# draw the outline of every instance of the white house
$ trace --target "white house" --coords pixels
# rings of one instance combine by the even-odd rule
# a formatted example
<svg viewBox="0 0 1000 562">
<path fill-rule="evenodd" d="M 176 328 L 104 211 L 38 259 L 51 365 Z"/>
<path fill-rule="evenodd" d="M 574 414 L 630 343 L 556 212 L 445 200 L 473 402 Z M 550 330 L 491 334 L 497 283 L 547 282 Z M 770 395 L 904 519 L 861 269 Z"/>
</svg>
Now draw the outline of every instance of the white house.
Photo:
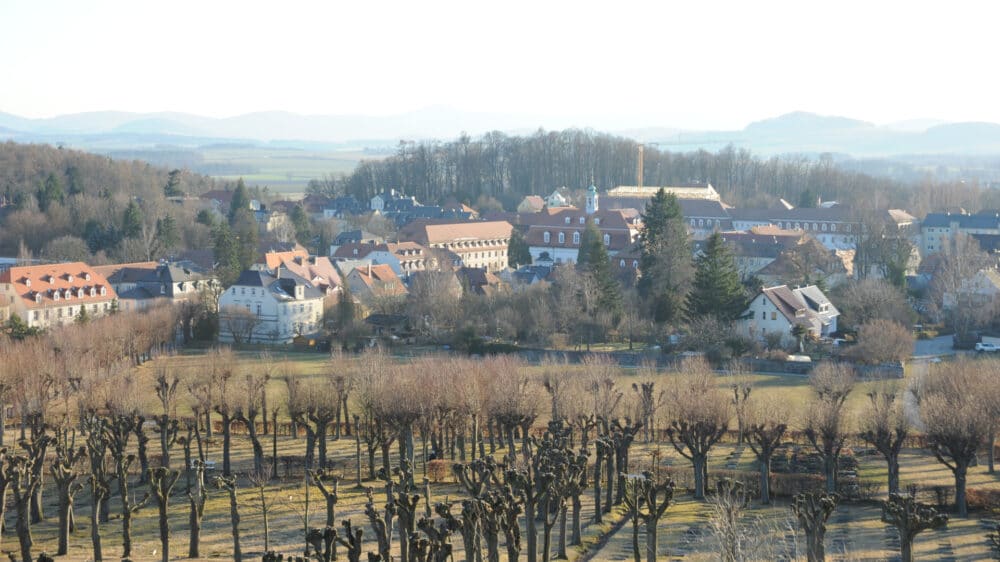
<svg viewBox="0 0 1000 562">
<path fill-rule="evenodd" d="M 550 208 L 565 207 L 569 205 L 569 203 L 565 196 L 560 192 L 560 189 L 556 189 L 547 197 L 545 199 L 546 206 Z M 566 189 L 562 188 L 564 190 Z"/>
<path fill-rule="evenodd" d="M 751 302 L 738 322 L 739 329 L 752 337 L 762 339 L 773 333 L 781 334 L 783 344 L 789 344 L 795 340 L 792 331 L 795 325 L 804 325 L 814 337 L 827 337 L 837 331 L 837 320 L 839 312 L 820 290 L 814 285 L 793 289 L 783 285 L 773 287 L 763 288 Z"/>
<path fill-rule="evenodd" d="M 321 328 L 324 294 L 305 279 L 283 268 L 278 268 L 275 275 L 268 271 L 244 270 L 238 280 L 221 295 L 219 301 L 220 316 L 219 342 L 288 344 L 296 335 L 313 333 Z"/>
</svg>

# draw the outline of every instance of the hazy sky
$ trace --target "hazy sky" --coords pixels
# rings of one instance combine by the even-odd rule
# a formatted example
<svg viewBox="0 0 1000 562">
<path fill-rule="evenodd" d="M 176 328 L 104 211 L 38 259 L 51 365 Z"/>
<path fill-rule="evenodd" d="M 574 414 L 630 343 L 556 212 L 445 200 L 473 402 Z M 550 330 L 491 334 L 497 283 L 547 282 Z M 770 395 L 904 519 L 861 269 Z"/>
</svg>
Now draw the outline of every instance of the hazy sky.
<svg viewBox="0 0 1000 562">
<path fill-rule="evenodd" d="M 996 21 L 1000 7 L 990 2 L 773 2 L 759 1 L 557 2 L 544 0 L 489 2 L 330 0 L 319 2 L 180 1 L 0 0 L 0 111 L 32 117 L 96 110 L 179 111 L 219 117 L 264 110 L 284 110 L 305 114 L 393 114 L 438 104 L 464 110 L 546 116 L 582 126 L 678 126 L 690 128 L 731 128 L 794 110 L 843 115 L 882 123 L 917 118 L 999 121 Z"/>
</svg>

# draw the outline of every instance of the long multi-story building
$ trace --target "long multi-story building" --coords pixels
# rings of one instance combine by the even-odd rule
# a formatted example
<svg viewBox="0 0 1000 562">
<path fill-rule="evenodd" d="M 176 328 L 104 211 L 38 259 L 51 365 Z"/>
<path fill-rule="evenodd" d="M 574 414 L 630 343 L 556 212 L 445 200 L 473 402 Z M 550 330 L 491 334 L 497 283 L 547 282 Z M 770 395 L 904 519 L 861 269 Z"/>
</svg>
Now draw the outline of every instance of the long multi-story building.
<svg viewBox="0 0 1000 562">
<path fill-rule="evenodd" d="M 443 250 L 455 254 L 463 266 L 482 268 L 492 271 L 498 271 L 507 267 L 509 242 L 513 228 L 508 221 L 476 221 L 454 222 L 418 221 L 408 225 L 398 233 L 400 241 L 412 241 L 432 250 Z"/>
<path fill-rule="evenodd" d="M 1000 213 L 992 211 L 975 214 L 961 213 L 932 213 L 927 215 L 921 224 L 921 253 L 926 256 L 938 252 L 959 234 L 963 234 L 975 237 L 994 236 L 1000 235 Z"/>
<path fill-rule="evenodd" d="M 44 328 L 68 324 L 83 315 L 94 317 L 106 315 L 114 308 L 117 295 L 105 277 L 97 273 L 88 265 L 82 262 L 12 267 L 0 273 L 0 294 L 3 302 L 9 309 L 10 314 L 16 314 L 31 327 Z"/>
</svg>

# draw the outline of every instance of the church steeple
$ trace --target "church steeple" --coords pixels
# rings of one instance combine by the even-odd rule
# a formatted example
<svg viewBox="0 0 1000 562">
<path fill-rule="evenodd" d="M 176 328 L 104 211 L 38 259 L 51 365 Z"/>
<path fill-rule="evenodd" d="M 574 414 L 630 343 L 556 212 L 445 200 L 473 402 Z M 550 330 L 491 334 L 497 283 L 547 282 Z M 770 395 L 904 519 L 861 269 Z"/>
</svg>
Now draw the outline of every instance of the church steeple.
<svg viewBox="0 0 1000 562">
<path fill-rule="evenodd" d="M 593 214 L 598 211 L 599 207 L 599 198 L 596 186 L 591 185 L 588 190 L 586 201 L 586 213 L 589 215 Z"/>
</svg>

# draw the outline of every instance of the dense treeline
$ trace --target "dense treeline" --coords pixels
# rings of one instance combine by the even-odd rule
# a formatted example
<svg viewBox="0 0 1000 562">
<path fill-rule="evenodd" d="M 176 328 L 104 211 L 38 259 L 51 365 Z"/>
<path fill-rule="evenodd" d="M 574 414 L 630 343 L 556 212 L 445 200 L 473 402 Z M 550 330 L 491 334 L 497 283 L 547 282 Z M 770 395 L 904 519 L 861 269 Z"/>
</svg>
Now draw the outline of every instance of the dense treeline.
<svg viewBox="0 0 1000 562">
<path fill-rule="evenodd" d="M 387 159 L 362 161 L 353 173 L 339 180 L 320 183 L 330 191 L 343 191 L 365 199 L 391 186 L 426 202 L 452 196 L 473 203 L 490 196 L 512 210 L 524 195 L 545 194 L 562 185 L 579 190 L 593 183 L 601 188 L 636 184 L 638 145 L 634 140 L 586 130 L 547 131 L 540 131 L 530 136 L 510 136 L 494 131 L 474 140 L 466 135 L 451 143 L 431 141 L 401 143 L 396 154 Z M 913 185 L 839 168 L 831 157 L 779 156 L 763 159 L 746 150 L 730 146 L 715 153 L 703 150 L 678 154 L 647 145 L 644 152 L 644 185 L 674 185 L 707 180 L 721 192 L 726 201 L 737 206 L 761 206 L 774 204 L 779 197 L 802 206 L 814 205 L 816 199 L 850 201 L 869 207 L 900 207 L 921 214 L 938 208 L 960 206 L 973 210 L 1000 206 L 1000 196 L 977 185 L 938 183 L 932 177 Z"/>
<path fill-rule="evenodd" d="M 0 145 L 0 200 L 4 204 L 0 216 L 0 254 L 15 255 L 24 249 L 41 258 L 57 260 L 87 260 L 97 263 L 107 260 L 135 261 L 175 248 L 207 246 L 208 228 L 195 222 L 196 206 L 167 202 L 167 195 L 198 194 L 212 188 L 214 181 L 208 177 L 160 168 L 138 161 L 120 161 L 78 151 L 44 145 L 29 145 L 7 142 Z"/>
</svg>

